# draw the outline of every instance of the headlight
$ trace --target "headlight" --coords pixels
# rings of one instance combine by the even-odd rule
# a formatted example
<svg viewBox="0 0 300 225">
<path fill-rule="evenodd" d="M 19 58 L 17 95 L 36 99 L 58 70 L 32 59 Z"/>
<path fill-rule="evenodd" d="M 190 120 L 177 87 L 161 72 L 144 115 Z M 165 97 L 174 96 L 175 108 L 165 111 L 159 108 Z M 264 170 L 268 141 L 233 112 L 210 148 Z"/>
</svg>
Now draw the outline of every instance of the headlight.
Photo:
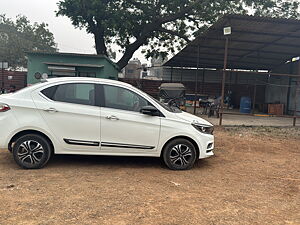
<svg viewBox="0 0 300 225">
<path fill-rule="evenodd" d="M 213 135 L 214 127 L 212 126 L 201 124 L 196 123 L 192 123 L 192 126 L 202 133 L 207 134 Z"/>
</svg>

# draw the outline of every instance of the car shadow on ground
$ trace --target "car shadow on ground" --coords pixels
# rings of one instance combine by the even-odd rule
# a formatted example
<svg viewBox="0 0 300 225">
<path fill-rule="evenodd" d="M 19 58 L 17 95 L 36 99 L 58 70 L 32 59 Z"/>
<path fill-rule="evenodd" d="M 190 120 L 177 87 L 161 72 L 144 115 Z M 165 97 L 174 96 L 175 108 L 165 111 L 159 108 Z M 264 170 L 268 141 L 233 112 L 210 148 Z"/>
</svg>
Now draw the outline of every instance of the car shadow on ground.
<svg viewBox="0 0 300 225">
<path fill-rule="evenodd" d="M 109 167 L 113 167 L 120 168 L 118 167 L 135 168 L 159 168 L 168 169 L 164 164 L 160 158 L 153 157 L 149 157 L 119 156 L 96 156 L 74 155 L 54 155 L 51 160 L 47 166 L 52 168 L 57 167 L 64 167 L 68 166 L 76 167 L 99 166 Z M 211 166 L 207 160 L 198 160 L 195 164 L 194 168 L 200 169 L 201 168 L 207 168 Z"/>
<path fill-rule="evenodd" d="M 149 157 L 129 157 L 121 156 L 123 157 L 117 156 L 94 156 L 72 155 L 55 155 L 51 160 L 48 165 L 52 167 L 65 166 L 74 166 L 78 167 L 83 166 L 98 166 L 121 167 L 134 167 L 136 168 L 155 167 L 159 168 L 164 166 L 160 159 L 161 158 Z"/>
<path fill-rule="evenodd" d="M 51 169 L 59 168 L 63 168 L 70 167 L 74 168 L 87 167 L 101 167 L 118 168 L 122 167 L 127 168 L 147 168 L 168 169 L 164 164 L 160 158 L 154 157 L 148 157 L 126 156 L 99 156 L 77 155 L 54 155 L 45 167 L 46 168 L 53 168 Z M 209 159 L 202 159 L 197 161 L 192 169 L 205 169 L 214 167 L 213 157 Z M 15 163 L 14 158 L 13 160 L 12 154 L 7 152 L 8 153 L 3 154 L 3 160 L 1 157 L 0 164 L 9 166 L 14 165 L 19 168 Z"/>
</svg>

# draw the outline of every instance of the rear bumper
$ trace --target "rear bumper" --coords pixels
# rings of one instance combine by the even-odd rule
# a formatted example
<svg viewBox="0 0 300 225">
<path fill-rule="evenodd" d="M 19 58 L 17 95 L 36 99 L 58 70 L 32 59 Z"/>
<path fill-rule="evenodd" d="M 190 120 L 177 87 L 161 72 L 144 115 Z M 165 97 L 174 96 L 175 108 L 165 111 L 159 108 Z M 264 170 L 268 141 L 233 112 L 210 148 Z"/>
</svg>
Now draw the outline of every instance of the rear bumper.
<svg viewBox="0 0 300 225">
<path fill-rule="evenodd" d="M 14 116 L 11 112 L 3 112 L 5 113 L 0 113 L 0 149 L 7 149 L 10 139 L 14 132 L 14 130 L 18 125 L 18 123 Z"/>
</svg>

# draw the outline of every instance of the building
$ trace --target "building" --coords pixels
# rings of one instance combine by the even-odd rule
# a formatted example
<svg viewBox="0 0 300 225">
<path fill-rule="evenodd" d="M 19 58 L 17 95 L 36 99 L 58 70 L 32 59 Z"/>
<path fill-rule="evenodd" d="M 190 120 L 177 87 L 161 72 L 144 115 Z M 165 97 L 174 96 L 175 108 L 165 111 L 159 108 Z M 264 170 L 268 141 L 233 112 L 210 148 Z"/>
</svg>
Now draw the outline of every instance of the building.
<svg viewBox="0 0 300 225">
<path fill-rule="evenodd" d="M 119 67 L 107 57 L 103 55 L 82 54 L 66 53 L 53 53 L 31 52 L 27 53 L 28 59 L 28 64 L 27 83 L 30 85 L 38 82 L 40 80 L 35 77 L 36 73 L 42 74 L 46 73 L 49 78 L 54 77 L 64 77 L 68 76 L 81 77 L 92 77 L 112 79 L 118 80 Z"/>
<path fill-rule="evenodd" d="M 149 73 L 150 74 L 148 69 L 148 65 L 145 63 L 143 64 L 142 65 L 141 78 L 145 78 L 149 77 Z"/>
<path fill-rule="evenodd" d="M 151 78 L 152 77 L 156 77 L 162 79 L 163 75 L 163 69 L 164 71 L 163 64 L 168 60 L 163 60 L 163 59 L 161 56 L 157 58 L 152 58 L 151 61 L 151 68 L 149 69 L 150 73 Z"/>
<path fill-rule="evenodd" d="M 205 95 L 210 96 L 222 96 L 222 99 L 228 93 L 233 93 L 233 104 L 238 108 L 243 97 L 249 97 L 252 101 L 252 113 L 257 112 L 266 112 L 270 114 L 275 114 L 269 112 L 272 107 L 281 107 L 281 111 L 274 115 L 288 114 L 289 115 L 300 115 L 300 61 L 298 56 L 300 56 L 300 20 L 290 19 L 240 15 L 227 15 L 222 18 L 203 33 L 197 37 L 173 57 L 168 62 L 164 63 L 163 80 L 167 80 L 171 82 L 188 82 L 187 86 L 188 92 L 196 97 Z M 232 28 L 230 33 L 226 32 L 228 28 Z"/>
<path fill-rule="evenodd" d="M 125 67 L 123 72 L 124 74 L 124 78 L 131 79 L 140 79 L 142 71 L 142 65 L 139 59 L 135 58 L 135 59 L 129 61 L 128 65 Z"/>
</svg>

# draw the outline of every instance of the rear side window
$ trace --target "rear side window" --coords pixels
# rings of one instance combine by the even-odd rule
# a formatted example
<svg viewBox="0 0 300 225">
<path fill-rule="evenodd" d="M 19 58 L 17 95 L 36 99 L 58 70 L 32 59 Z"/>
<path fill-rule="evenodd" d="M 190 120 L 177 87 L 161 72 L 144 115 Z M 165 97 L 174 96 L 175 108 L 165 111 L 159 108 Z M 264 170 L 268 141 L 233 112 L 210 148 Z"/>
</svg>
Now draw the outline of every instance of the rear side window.
<svg viewBox="0 0 300 225">
<path fill-rule="evenodd" d="M 94 106 L 95 104 L 95 86 L 94 84 L 82 83 L 72 83 L 70 84 L 64 84 L 51 87 L 48 88 L 41 91 L 42 93 L 50 99 L 54 101 L 64 102 L 69 103 L 86 105 L 90 105 Z"/>
<path fill-rule="evenodd" d="M 58 86 L 52 86 L 52 87 L 45 89 L 41 91 L 44 95 L 50 99 L 54 100 L 53 99 L 53 97 L 55 93 Z"/>
</svg>

